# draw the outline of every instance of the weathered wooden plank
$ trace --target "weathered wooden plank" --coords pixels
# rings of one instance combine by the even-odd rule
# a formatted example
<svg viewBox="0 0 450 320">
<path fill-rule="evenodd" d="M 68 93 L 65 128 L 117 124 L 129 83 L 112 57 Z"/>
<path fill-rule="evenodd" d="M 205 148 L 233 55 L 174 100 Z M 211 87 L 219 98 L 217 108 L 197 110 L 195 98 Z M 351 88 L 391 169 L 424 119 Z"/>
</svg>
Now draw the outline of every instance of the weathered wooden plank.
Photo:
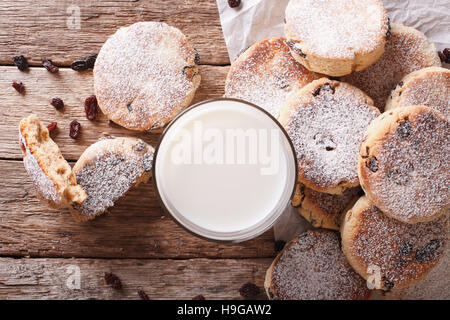
<svg viewBox="0 0 450 320">
<path fill-rule="evenodd" d="M 126 259 L 114 260 L 79 259 L 22 259 L 0 258 L 0 299 L 102 299 L 139 299 L 137 290 L 144 290 L 151 299 L 191 299 L 197 295 L 202 294 L 207 299 L 240 299 L 238 291 L 241 285 L 249 281 L 262 287 L 266 269 L 271 264 L 271 259 L 245 259 L 237 260 L 229 259 L 155 260 L 130 260 Z M 120 278 L 123 286 L 122 290 L 115 290 L 104 284 L 104 272 L 112 272 Z M 80 289 L 77 290 L 76 273 L 79 269 Z"/>
<path fill-rule="evenodd" d="M 209 0 L 175 0 L 157 1 L 149 0 L 93 1 L 89 0 L 71 1 L 57 1 L 49 0 L 31 1 L 0 1 L 0 64 L 12 64 L 13 55 L 24 54 L 33 65 L 41 65 L 42 58 L 46 57 L 51 59 L 58 65 L 70 65 L 74 60 L 99 51 L 105 40 L 121 26 L 126 26 L 139 21 L 160 21 L 179 28 L 189 37 L 192 43 L 199 51 L 202 64 L 228 64 L 229 60 L 222 33 L 216 2 Z M 77 21 L 76 10 L 80 11 L 79 28 Z"/>
<path fill-rule="evenodd" d="M 220 244 L 200 239 L 190 234 L 180 227 L 164 214 L 158 203 L 152 183 L 142 185 L 132 191 L 112 208 L 110 213 L 88 223 L 76 223 L 68 212 L 48 209 L 37 200 L 30 180 L 21 161 L 10 160 L 0 160 L 0 238 L 0 256 L 66 257 L 131 258 L 186 258 L 203 257 L 226 258 L 259 257 L 270 257 L 274 256 L 273 245 L 273 232 L 269 231 L 255 239 L 238 244 Z"/>
<path fill-rule="evenodd" d="M 52 136 L 61 149 L 64 156 L 69 160 L 77 160 L 83 151 L 102 136 L 102 132 L 107 132 L 116 136 L 138 136 L 154 146 L 160 136 L 155 133 L 140 133 L 109 124 L 105 116 L 99 112 L 99 119 L 95 121 L 86 120 L 84 109 L 84 100 L 93 93 L 93 79 L 91 71 L 77 72 L 70 69 L 60 69 L 59 74 L 51 74 L 43 68 L 32 68 L 27 72 L 21 72 L 15 67 L 5 67 L 0 67 L 0 158 L 17 159 L 21 158 L 21 153 L 17 141 L 19 120 L 33 112 L 45 123 L 58 121 L 58 129 Z M 201 66 L 200 71 L 202 78 L 201 85 L 196 94 L 194 102 L 222 96 L 228 67 L 208 66 Z M 80 137 L 75 140 L 69 137 L 69 123 L 75 118 L 81 123 L 82 133 Z M 62 98 L 66 106 L 62 112 L 56 111 L 49 103 L 54 96 Z M 24 96 L 18 93 L 11 87 L 12 81 L 22 81 L 26 88 Z"/>
</svg>

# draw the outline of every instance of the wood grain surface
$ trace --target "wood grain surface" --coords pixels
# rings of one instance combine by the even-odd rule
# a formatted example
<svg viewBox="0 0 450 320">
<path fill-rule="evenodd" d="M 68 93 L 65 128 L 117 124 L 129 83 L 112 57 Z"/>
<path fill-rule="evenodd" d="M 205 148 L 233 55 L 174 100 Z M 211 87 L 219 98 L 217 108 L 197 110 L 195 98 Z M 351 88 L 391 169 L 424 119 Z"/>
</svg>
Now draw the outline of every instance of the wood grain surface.
<svg viewBox="0 0 450 320">
<path fill-rule="evenodd" d="M 165 22 L 180 29 L 191 41 L 192 45 L 199 51 L 202 64 L 224 65 L 230 63 L 222 34 L 218 11 L 215 0 L 123 0 L 117 1 L 65 0 L 61 1 L 47 0 L 32 1 L 28 0 L 18 0 L 16 1 L 0 1 L 0 64 L 13 64 L 13 56 L 20 54 L 24 55 L 32 65 L 41 66 L 42 58 L 48 58 L 58 65 L 68 66 L 75 60 L 99 51 L 106 39 L 122 26 L 126 26 L 139 21 L 158 21 Z M 75 19 L 77 10 L 79 10 L 79 28 Z"/>
<path fill-rule="evenodd" d="M 94 299 L 139 299 L 137 290 L 144 290 L 151 299 L 191 299 L 200 294 L 207 299 L 242 299 L 239 294 L 239 289 L 245 282 L 252 282 L 263 287 L 265 269 L 272 263 L 269 259 L 218 259 L 214 260 L 206 259 L 174 260 L 146 260 L 114 259 L 110 260 L 90 259 L 22 259 L 0 258 L 0 297 L 6 297 L 10 299 Z M 111 272 L 120 278 L 123 286 L 122 290 L 115 290 L 105 284 L 104 277 L 104 272 Z M 77 289 L 77 282 L 73 280 L 79 269 L 80 289 Z"/>
</svg>

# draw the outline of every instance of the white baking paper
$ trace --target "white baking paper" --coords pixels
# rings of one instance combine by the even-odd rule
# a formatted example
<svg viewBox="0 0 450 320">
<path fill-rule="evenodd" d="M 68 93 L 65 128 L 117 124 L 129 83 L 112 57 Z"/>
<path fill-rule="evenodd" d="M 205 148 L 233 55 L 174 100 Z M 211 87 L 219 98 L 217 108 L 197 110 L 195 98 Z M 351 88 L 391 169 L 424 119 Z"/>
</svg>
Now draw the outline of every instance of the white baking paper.
<svg viewBox="0 0 450 320">
<path fill-rule="evenodd" d="M 218 6 L 223 33 L 231 62 L 234 61 L 242 52 L 254 43 L 267 38 L 284 35 L 284 13 L 289 0 L 242 0 L 241 6 L 237 8 L 230 8 L 226 0 L 216 0 Z M 429 39 L 435 43 L 438 50 L 450 47 L 450 0 L 383 0 L 392 22 L 399 23 L 416 28 L 425 34 Z M 275 239 L 288 241 L 305 230 L 311 228 L 310 224 L 297 213 L 295 209 L 289 207 L 274 227 Z"/>
</svg>

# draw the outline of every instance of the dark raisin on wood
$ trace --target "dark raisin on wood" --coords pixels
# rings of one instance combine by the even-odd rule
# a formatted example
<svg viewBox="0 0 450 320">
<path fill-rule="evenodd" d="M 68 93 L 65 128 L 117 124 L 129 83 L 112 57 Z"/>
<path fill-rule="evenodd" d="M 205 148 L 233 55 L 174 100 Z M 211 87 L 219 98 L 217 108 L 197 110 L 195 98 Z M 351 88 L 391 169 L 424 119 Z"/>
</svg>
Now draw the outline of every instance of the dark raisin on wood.
<svg viewBox="0 0 450 320">
<path fill-rule="evenodd" d="M 114 289 L 118 290 L 122 289 L 122 285 L 121 280 L 117 276 L 112 273 L 105 273 L 104 278 L 107 285 L 108 285 Z"/>
<path fill-rule="evenodd" d="M 443 62 L 449 64 L 450 64 L 450 48 L 445 48 L 442 52 L 444 58 Z"/>
<path fill-rule="evenodd" d="M 19 82 L 13 81 L 12 86 L 16 91 L 22 94 L 25 92 L 25 87 L 23 83 L 21 82 Z"/>
<path fill-rule="evenodd" d="M 81 129 L 81 125 L 77 120 L 73 120 L 70 124 L 70 129 L 69 136 L 74 139 L 75 139 L 79 136 Z"/>
<path fill-rule="evenodd" d="M 403 256 L 409 255 L 414 249 L 414 245 L 409 242 L 407 242 L 403 244 L 403 245 L 400 249 L 400 254 Z"/>
<path fill-rule="evenodd" d="M 397 132 L 400 137 L 400 138 L 405 139 L 409 137 L 412 132 L 412 127 L 410 122 L 408 121 L 410 120 L 405 120 L 401 122 L 400 122 L 397 128 Z"/>
<path fill-rule="evenodd" d="M 62 110 L 64 107 L 64 103 L 62 99 L 58 98 L 52 98 L 51 103 L 52 106 L 55 107 L 56 110 Z"/>
<path fill-rule="evenodd" d="M 95 62 L 96 62 L 97 54 L 92 54 L 88 56 L 83 59 L 86 61 L 87 67 L 91 69 L 94 68 Z"/>
<path fill-rule="evenodd" d="M 23 55 L 18 55 L 20 56 L 15 56 L 13 60 L 15 65 L 16 65 L 19 70 L 23 71 L 29 68 L 29 66 L 27 60 Z"/>
<path fill-rule="evenodd" d="M 441 241 L 436 239 L 432 240 L 426 244 L 421 247 L 416 251 L 415 258 L 421 264 L 429 260 L 430 260 L 436 256 L 441 246 Z"/>
<path fill-rule="evenodd" d="M 243 284 L 239 290 L 240 295 L 245 298 L 255 297 L 255 296 L 259 295 L 261 291 L 260 288 L 253 283 L 249 282 Z"/>
<path fill-rule="evenodd" d="M 50 134 L 51 133 L 57 128 L 57 122 L 51 122 L 48 126 L 47 124 L 47 128 Z"/>
<path fill-rule="evenodd" d="M 98 106 L 97 99 L 95 95 L 93 95 L 85 99 L 85 110 L 86 116 L 88 120 L 94 120 L 97 118 L 98 112 Z"/>
<path fill-rule="evenodd" d="M 333 94 L 335 93 L 335 89 L 328 83 L 317 88 L 312 94 L 314 96 L 318 96 L 323 90 L 328 91 L 329 91 Z"/>
<path fill-rule="evenodd" d="M 278 240 L 274 242 L 274 251 L 277 252 L 281 252 L 279 251 L 283 250 L 284 246 L 285 246 L 286 242 L 282 240 Z"/>
<path fill-rule="evenodd" d="M 373 172 L 377 172 L 379 168 L 379 166 L 378 161 L 376 157 L 370 157 L 366 162 L 366 167 L 370 169 Z"/>
<path fill-rule="evenodd" d="M 84 60 L 76 60 L 71 64 L 71 68 L 76 71 L 83 71 L 88 69 L 88 66 L 86 61 Z"/>
<path fill-rule="evenodd" d="M 240 6 L 241 2 L 241 0 L 228 0 L 228 3 L 231 8 L 235 8 Z"/>
<path fill-rule="evenodd" d="M 391 34 L 391 28 L 390 19 L 389 17 L 387 22 L 388 26 L 387 31 L 385 37 L 387 41 L 390 38 Z"/>
<path fill-rule="evenodd" d="M 145 291 L 141 290 L 138 290 L 138 294 L 142 301 L 143 300 L 150 300 L 149 296 L 147 295 Z"/>
<path fill-rule="evenodd" d="M 195 47 L 193 48 L 195 52 L 195 56 L 194 63 L 198 65 L 200 62 L 200 56 L 198 51 Z"/>
<path fill-rule="evenodd" d="M 198 295 L 194 297 L 193 296 L 192 300 L 206 300 L 204 296 L 202 295 Z"/>
<path fill-rule="evenodd" d="M 42 64 L 43 62 L 43 67 L 45 67 L 49 72 L 53 73 L 57 73 L 59 70 L 59 68 L 58 67 L 54 65 L 52 61 L 48 59 L 43 59 Z"/>
</svg>

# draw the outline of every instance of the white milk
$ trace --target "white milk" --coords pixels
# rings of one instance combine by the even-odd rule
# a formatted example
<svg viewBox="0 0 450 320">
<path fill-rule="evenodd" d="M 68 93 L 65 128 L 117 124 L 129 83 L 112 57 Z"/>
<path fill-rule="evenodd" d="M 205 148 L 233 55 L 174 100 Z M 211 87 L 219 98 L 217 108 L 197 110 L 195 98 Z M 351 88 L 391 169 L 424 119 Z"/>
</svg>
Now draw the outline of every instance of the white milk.
<svg viewBox="0 0 450 320">
<path fill-rule="evenodd" d="M 296 181 L 295 172 L 296 161 L 289 141 L 275 121 L 260 110 L 243 102 L 221 99 L 201 104 L 185 112 L 169 126 L 160 144 L 156 155 L 154 177 L 160 197 L 166 208 L 178 222 L 193 232 L 209 238 L 221 240 L 244 240 L 255 236 L 263 232 L 273 224 L 289 202 Z"/>
</svg>

